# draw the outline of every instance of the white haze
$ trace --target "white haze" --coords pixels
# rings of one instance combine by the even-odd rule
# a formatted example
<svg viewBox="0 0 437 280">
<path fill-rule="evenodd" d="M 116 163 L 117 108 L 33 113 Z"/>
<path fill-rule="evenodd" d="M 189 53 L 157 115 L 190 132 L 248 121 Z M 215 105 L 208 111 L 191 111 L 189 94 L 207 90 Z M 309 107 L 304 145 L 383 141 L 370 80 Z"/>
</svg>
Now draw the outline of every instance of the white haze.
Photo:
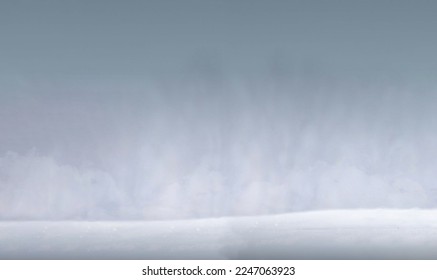
<svg viewBox="0 0 437 280">
<path fill-rule="evenodd" d="M 243 215 L 257 215 L 332 208 L 427 208 L 436 207 L 437 134 L 436 109 L 437 95 L 434 86 L 419 86 L 406 83 L 372 82 L 322 78 L 307 79 L 305 75 L 281 78 L 277 75 L 261 75 L 263 79 L 223 77 L 218 74 L 176 79 L 148 79 L 129 82 L 99 81 L 75 83 L 61 82 L 46 83 L 32 82 L 3 86 L 0 97 L 0 219 L 84 219 L 88 220 L 111 219 L 142 219 L 146 220 L 198 218 Z"/>
</svg>

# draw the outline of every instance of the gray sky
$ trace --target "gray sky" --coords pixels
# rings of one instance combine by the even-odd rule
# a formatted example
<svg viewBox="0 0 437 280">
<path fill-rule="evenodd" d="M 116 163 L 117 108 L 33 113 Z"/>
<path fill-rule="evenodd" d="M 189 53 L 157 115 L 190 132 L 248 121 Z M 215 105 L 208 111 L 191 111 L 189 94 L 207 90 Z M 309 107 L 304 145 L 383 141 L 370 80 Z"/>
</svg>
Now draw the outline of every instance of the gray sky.
<svg viewBox="0 0 437 280">
<path fill-rule="evenodd" d="M 266 1 L 255 0 L 91 1 L 17 1 L 0 1 L 0 219 L 164 219 L 266 214 L 334 208 L 428 208 L 437 206 L 435 175 L 437 168 L 437 86 L 435 79 L 437 68 L 436 4 L 432 1 Z"/>
<path fill-rule="evenodd" d="M 370 74 L 421 76 L 436 72 L 437 58 L 434 54 L 437 44 L 435 33 L 437 5 L 432 1 L 283 1 L 244 0 L 234 1 L 193 0 L 177 1 L 173 0 L 123 1 L 19 1 L 0 2 L 1 75 L 9 79 L 20 78 L 52 79 L 99 78 L 119 79 L 158 74 L 166 77 L 184 72 L 189 68 L 212 64 L 226 72 L 244 73 L 248 71 L 261 73 L 279 61 L 289 67 L 315 68 L 327 72 L 338 71 Z"/>
</svg>

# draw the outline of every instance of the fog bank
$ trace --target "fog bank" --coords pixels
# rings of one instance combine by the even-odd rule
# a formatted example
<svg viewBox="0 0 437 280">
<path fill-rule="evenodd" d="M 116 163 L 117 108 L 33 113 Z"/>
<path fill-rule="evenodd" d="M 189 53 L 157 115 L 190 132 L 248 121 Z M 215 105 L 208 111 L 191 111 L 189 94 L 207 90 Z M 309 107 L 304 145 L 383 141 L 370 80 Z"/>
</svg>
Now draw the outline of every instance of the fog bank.
<svg viewBox="0 0 437 280">
<path fill-rule="evenodd" d="M 0 219 L 167 219 L 268 214 L 330 208 L 388 208 L 436 207 L 437 197 L 434 176 L 437 165 L 437 138 L 434 106 L 437 96 L 432 86 L 412 86 L 407 84 L 350 82 L 322 78 L 309 80 L 303 76 L 290 76 L 285 80 L 272 75 L 257 79 L 209 78 L 205 76 L 190 79 L 137 81 L 126 84 L 86 82 L 82 84 L 28 83 L 13 87 L 1 94 L 0 185 Z"/>
<path fill-rule="evenodd" d="M 34 1 L 0 1 L 0 219 L 150 220 L 269 214 L 332 208 L 433 208 L 437 206 L 435 175 L 437 168 L 437 72 L 436 1 L 346 0 L 268 0 L 147 0 L 116 0 Z"/>
</svg>

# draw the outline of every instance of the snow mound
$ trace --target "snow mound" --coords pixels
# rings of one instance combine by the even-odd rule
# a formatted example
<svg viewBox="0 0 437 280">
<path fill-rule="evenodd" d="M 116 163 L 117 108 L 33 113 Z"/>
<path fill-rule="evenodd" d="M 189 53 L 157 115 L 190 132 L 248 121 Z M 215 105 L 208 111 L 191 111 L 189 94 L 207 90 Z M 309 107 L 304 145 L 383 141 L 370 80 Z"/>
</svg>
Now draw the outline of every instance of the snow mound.
<svg viewBox="0 0 437 280">
<path fill-rule="evenodd" d="M 0 222 L 0 259 L 7 259 L 437 259 L 437 210 L 398 210 L 374 209 L 372 210 L 336 210 L 294 213 L 282 215 L 171 221 L 116 221 L 112 222 L 92 221 L 56 221 Z"/>
</svg>

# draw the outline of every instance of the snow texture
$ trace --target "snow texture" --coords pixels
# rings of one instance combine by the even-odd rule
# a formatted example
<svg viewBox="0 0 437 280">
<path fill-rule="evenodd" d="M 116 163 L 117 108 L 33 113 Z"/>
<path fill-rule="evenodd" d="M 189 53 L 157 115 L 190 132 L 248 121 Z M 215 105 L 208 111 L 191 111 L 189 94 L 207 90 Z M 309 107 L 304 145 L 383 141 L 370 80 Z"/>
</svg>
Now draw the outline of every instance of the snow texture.
<svg viewBox="0 0 437 280">
<path fill-rule="evenodd" d="M 332 210 L 267 216 L 150 222 L 138 221 L 110 222 L 0 222 L 0 258 L 5 259 L 437 259 L 437 210 L 393 210 L 375 209 L 373 210 Z"/>
</svg>

